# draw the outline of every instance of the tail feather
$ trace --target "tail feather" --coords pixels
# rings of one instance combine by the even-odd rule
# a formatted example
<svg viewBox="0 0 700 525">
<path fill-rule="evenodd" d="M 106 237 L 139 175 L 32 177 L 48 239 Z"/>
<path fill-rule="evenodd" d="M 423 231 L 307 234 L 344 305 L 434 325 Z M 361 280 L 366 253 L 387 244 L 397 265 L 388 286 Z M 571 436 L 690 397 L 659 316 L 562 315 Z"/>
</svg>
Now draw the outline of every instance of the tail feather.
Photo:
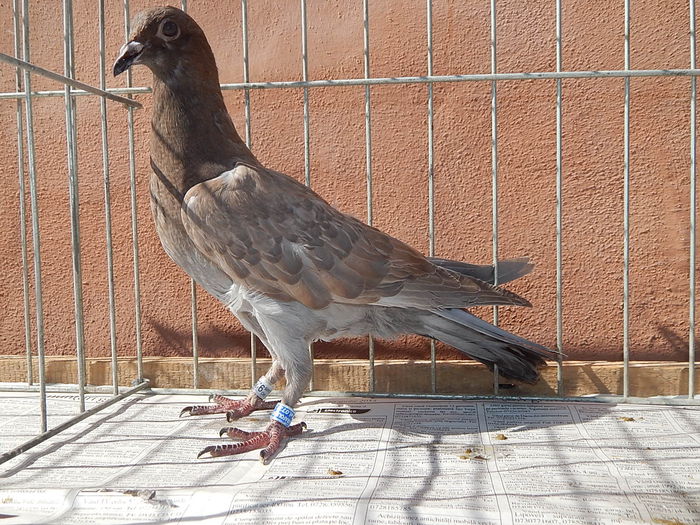
<svg viewBox="0 0 700 525">
<path fill-rule="evenodd" d="M 539 378 L 539 368 L 545 365 L 545 359 L 555 359 L 560 355 L 558 352 L 505 331 L 463 310 L 454 309 L 423 312 L 423 335 L 441 341 L 462 351 L 474 359 L 483 363 L 491 369 L 497 364 L 499 373 L 504 377 L 534 384 Z"/>
<path fill-rule="evenodd" d="M 496 282 L 494 278 L 494 265 L 479 265 L 458 261 L 433 257 L 427 259 L 432 263 L 460 274 L 486 282 L 493 285 Z M 498 283 L 503 284 L 512 281 L 530 273 L 534 266 L 527 257 L 521 257 L 510 259 L 502 260 L 498 262 Z"/>
</svg>

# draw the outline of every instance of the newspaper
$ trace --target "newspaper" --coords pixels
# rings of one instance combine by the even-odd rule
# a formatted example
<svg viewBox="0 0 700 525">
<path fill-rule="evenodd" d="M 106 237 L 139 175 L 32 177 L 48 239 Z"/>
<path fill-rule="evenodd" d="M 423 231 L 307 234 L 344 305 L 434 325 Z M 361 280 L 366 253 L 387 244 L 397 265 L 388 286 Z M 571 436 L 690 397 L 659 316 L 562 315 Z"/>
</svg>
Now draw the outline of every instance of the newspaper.
<svg viewBox="0 0 700 525">
<path fill-rule="evenodd" d="M 355 398 L 305 399 L 296 416 L 310 427 L 299 437 L 290 439 L 269 465 L 260 464 L 257 452 L 215 459 L 195 459 L 201 448 L 227 440 L 218 436 L 219 429 L 228 425 L 222 415 L 177 418 L 182 406 L 206 402 L 203 396 L 135 396 L 91 417 L 37 447 L 0 466 L 0 524 L 39 523 L 81 524 L 104 523 L 170 523 L 312 525 L 361 524 L 416 525 L 700 523 L 700 408 L 652 405 L 616 405 L 596 403 L 403 400 Z M 6 451 L 37 433 L 37 397 L 31 394 L 3 394 L 4 415 L 0 416 L 0 450 Z M 53 425 L 75 413 L 76 400 L 73 395 L 49 396 Z M 260 411 L 238 422 L 241 429 L 254 430 L 266 427 L 268 414 Z M 109 398 L 89 395 L 89 406 Z"/>
</svg>

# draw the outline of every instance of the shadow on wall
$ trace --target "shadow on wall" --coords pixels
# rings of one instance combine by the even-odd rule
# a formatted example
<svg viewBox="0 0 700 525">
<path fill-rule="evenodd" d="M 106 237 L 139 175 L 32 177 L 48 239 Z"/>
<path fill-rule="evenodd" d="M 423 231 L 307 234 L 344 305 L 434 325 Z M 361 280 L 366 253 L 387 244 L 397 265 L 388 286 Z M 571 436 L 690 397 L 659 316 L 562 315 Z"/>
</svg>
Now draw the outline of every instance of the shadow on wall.
<svg viewBox="0 0 700 525">
<path fill-rule="evenodd" d="M 664 341 L 661 345 L 671 349 L 667 359 L 673 361 L 683 361 L 688 359 L 689 338 L 680 336 L 676 331 L 666 326 L 657 324 L 657 328 L 660 335 Z M 654 360 L 658 359 L 658 354 L 654 352 L 654 339 L 646 350 L 646 352 L 641 352 L 641 356 L 634 358 L 646 360 Z"/>
<path fill-rule="evenodd" d="M 198 329 L 198 340 L 200 357 L 248 357 L 250 353 L 250 337 L 248 333 L 232 328 L 211 325 Z M 671 327 L 657 324 L 657 331 L 648 343 L 634 343 L 630 346 L 633 360 L 647 361 L 659 360 L 658 347 L 670 348 L 669 352 L 663 355 L 664 361 L 685 361 L 688 357 L 688 334 L 681 335 Z M 188 357 L 192 355 L 192 330 L 172 327 L 158 319 L 144 317 L 144 324 L 150 326 L 154 333 L 154 340 L 149 343 L 151 355 Z M 428 359 L 430 354 L 430 341 L 420 337 L 404 337 L 393 341 L 375 340 L 375 356 L 380 359 Z M 320 341 L 314 344 L 314 354 L 316 358 L 333 359 L 364 359 L 368 357 L 368 338 L 342 338 L 331 342 Z M 464 354 L 448 346 L 438 343 L 438 356 L 442 359 L 468 359 Z M 264 345 L 258 340 L 257 355 L 263 358 L 270 357 Z M 566 347 L 570 359 L 580 359 L 576 347 Z M 614 352 L 616 349 L 604 348 L 601 352 Z M 623 349 L 619 348 L 620 361 Z"/>
<path fill-rule="evenodd" d="M 248 333 L 226 329 L 214 326 L 198 331 L 198 343 L 201 357 L 244 357 L 249 355 L 250 339 Z M 150 344 L 153 355 L 187 357 L 192 355 L 192 332 L 187 329 L 181 329 L 170 327 L 157 319 L 149 318 L 144 318 L 144 324 L 150 325 L 158 338 Z M 263 344 L 258 342 L 258 357 L 270 357 Z"/>
</svg>

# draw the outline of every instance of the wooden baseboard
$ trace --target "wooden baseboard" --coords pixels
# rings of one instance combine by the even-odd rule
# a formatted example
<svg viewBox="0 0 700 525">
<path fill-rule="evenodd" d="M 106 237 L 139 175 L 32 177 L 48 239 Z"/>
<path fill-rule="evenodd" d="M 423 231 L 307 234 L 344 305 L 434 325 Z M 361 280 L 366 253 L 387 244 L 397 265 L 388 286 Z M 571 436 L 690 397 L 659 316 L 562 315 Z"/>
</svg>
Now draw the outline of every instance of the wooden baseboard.
<svg viewBox="0 0 700 525">
<path fill-rule="evenodd" d="M 621 362 L 597 362 L 572 361 L 563 363 L 564 396 L 577 396 L 593 394 L 622 394 L 623 370 Z M 630 363 L 630 395 L 640 397 L 660 395 L 687 395 L 688 383 L 688 363 L 655 361 Z M 431 391 L 430 361 L 382 360 L 375 363 L 376 392 L 407 393 L 426 393 Z M 438 361 L 436 370 L 438 393 L 472 395 L 492 394 L 493 390 L 493 378 L 486 368 L 471 361 Z M 366 360 L 344 360 L 316 359 L 315 364 L 314 387 L 320 391 L 367 391 L 369 387 L 369 366 Z M 199 358 L 199 387 L 206 389 L 246 389 L 250 386 L 251 364 L 248 358 Z M 191 388 L 193 384 L 193 367 L 191 358 L 143 357 L 143 376 L 151 380 L 152 387 L 169 388 Z M 542 370 L 542 380 L 534 385 L 517 384 L 507 388 L 508 380 L 502 380 L 502 393 L 509 395 L 556 396 L 556 366 L 552 365 Z M 48 383 L 77 383 L 77 365 L 74 357 L 64 356 L 46 357 L 46 379 Z M 25 382 L 27 378 L 25 356 L 0 356 L 0 382 Z M 87 383 L 91 385 L 111 384 L 111 360 L 107 358 L 87 358 Z M 136 376 L 136 360 L 132 358 L 118 358 L 118 371 L 121 385 L 129 385 Z M 262 375 L 270 365 L 270 359 L 257 359 L 257 375 Z M 38 365 L 34 358 L 34 375 L 36 380 Z"/>
</svg>

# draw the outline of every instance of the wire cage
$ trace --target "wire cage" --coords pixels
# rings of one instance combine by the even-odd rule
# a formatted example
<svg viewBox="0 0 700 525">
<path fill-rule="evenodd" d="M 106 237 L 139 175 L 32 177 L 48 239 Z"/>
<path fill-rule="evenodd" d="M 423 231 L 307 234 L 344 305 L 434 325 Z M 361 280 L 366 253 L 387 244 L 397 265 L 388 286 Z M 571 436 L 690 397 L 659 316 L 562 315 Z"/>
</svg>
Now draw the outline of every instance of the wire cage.
<svg viewBox="0 0 700 525">
<path fill-rule="evenodd" d="M 153 386 L 144 375 L 139 241 L 139 222 L 136 193 L 137 164 L 135 142 L 134 110 L 142 106 L 133 96 L 151 93 L 148 87 L 134 85 L 129 71 L 124 88 L 107 88 L 107 58 L 112 50 L 106 49 L 105 30 L 107 13 L 104 0 L 98 3 L 99 67 L 97 86 L 78 81 L 74 56 L 75 40 L 73 1 L 62 1 L 64 71 L 58 74 L 33 63 L 30 54 L 30 0 L 13 0 L 13 51 L 0 53 L 4 67 L 16 70 L 15 91 L 0 93 L 2 104 L 16 104 L 17 166 L 4 166 L 6 174 L 17 172 L 20 251 L 21 256 L 26 382 L 1 383 L 4 390 L 38 391 L 40 402 L 37 436 L 11 451 L 3 451 L 0 462 L 5 462 L 72 425 L 126 397 Z M 564 353 L 564 244 L 563 91 L 565 81 L 614 78 L 623 80 L 623 168 L 622 237 L 623 241 L 622 296 L 614 298 L 622 302 L 622 388 L 620 394 L 579 398 L 589 400 L 641 401 L 630 393 L 630 292 L 631 256 L 630 217 L 632 145 L 630 128 L 631 80 L 643 77 L 689 78 L 690 88 L 686 101 L 690 119 L 682 123 L 689 131 L 689 219 L 687 261 L 689 266 L 687 368 L 687 394 L 642 399 L 648 403 L 696 404 L 695 389 L 696 145 L 696 62 L 695 1 L 690 0 L 687 29 L 690 53 L 687 68 L 631 69 L 631 0 L 624 1 L 624 68 L 606 70 L 567 70 L 563 66 L 562 0 L 554 1 L 551 10 L 554 20 L 555 70 L 504 72 L 498 68 L 498 1 L 489 0 L 490 52 L 490 72 L 434 75 L 433 56 L 433 0 L 425 1 L 425 56 L 428 69 L 413 76 L 379 77 L 371 75 L 370 0 L 362 0 L 363 76 L 358 78 L 312 80 L 309 76 L 307 0 L 300 0 L 298 8 L 301 80 L 259 81 L 251 79 L 249 63 L 248 0 L 241 0 L 242 82 L 221 84 L 222 89 L 242 92 L 244 104 L 244 133 L 247 144 L 251 143 L 251 93 L 256 90 L 285 89 L 300 93 L 303 106 L 304 179 L 308 185 L 312 183 L 310 95 L 315 88 L 357 87 L 363 90 L 367 222 L 373 224 L 373 153 L 372 87 L 383 85 L 425 85 L 425 128 L 418 122 L 414 131 L 426 135 L 428 255 L 436 255 L 434 88 L 444 83 L 480 83 L 490 85 L 491 157 L 491 249 L 494 268 L 498 268 L 499 244 L 499 87 L 503 82 L 548 80 L 555 83 L 555 161 L 551 179 L 555 185 L 555 282 L 556 348 Z M 72 287 L 74 316 L 76 379 L 71 385 L 51 385 L 46 380 L 46 345 L 41 251 L 40 204 L 38 197 L 38 159 L 41 155 L 35 143 L 35 103 L 46 97 L 54 104 L 64 98 L 66 158 L 68 174 Z M 111 366 L 109 379 L 102 385 L 87 385 L 82 261 L 85 257 L 80 228 L 81 219 L 78 189 L 78 149 L 76 99 L 89 96 L 99 102 L 101 119 L 100 152 L 103 163 L 103 215 L 107 260 L 107 300 L 108 324 L 102 330 L 109 333 Z M 125 129 L 130 190 L 131 241 L 127 247 L 113 244 L 110 157 L 114 153 L 108 139 L 109 118 Z M 114 252 L 128 250 L 132 266 L 135 375 L 127 377 L 119 374 L 114 274 Z M 77 416 L 51 428 L 48 423 L 47 392 L 62 391 L 78 393 Z M 192 341 L 192 392 L 201 392 L 199 356 L 197 287 L 190 283 Z M 438 380 L 438 359 L 435 344 L 431 344 L 429 368 L 430 380 L 425 396 L 468 397 L 464 395 L 442 393 Z M 393 395 L 376 389 L 374 342 L 370 339 L 368 349 L 368 389 L 357 394 L 381 396 Z M 108 392 L 111 399 L 87 410 L 84 395 L 89 392 Z M 556 394 L 549 399 L 564 399 L 565 383 L 562 361 L 556 363 Z M 38 75 L 61 84 L 61 89 L 36 91 L 31 84 Z M 257 378 L 257 350 L 255 338 L 250 339 L 251 385 Z M 132 11 L 129 0 L 124 1 L 121 15 L 127 35 Z M 493 398 L 501 395 L 497 370 L 493 376 Z M 109 104 L 122 106 L 126 113 L 108 114 Z M 499 323 L 499 309 L 493 308 L 493 322 Z M 247 384 L 231 385 L 243 391 Z M 310 390 L 321 394 L 312 382 Z"/>
</svg>

